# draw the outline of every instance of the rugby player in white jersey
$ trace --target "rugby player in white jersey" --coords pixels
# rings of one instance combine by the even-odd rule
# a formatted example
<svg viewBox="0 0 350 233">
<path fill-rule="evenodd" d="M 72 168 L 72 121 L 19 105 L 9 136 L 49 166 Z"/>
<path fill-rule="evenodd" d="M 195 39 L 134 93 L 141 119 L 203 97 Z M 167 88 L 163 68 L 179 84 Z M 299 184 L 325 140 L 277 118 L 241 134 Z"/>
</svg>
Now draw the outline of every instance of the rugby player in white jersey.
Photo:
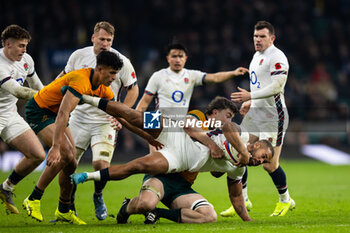
<svg viewBox="0 0 350 233">
<path fill-rule="evenodd" d="M 116 117 L 129 129 L 148 140 L 150 142 L 155 139 L 165 147 L 161 149 L 122 165 L 114 165 L 108 168 L 98 171 L 90 173 L 78 173 L 72 175 L 72 181 L 76 184 L 82 183 L 88 180 L 119 180 L 124 179 L 134 174 L 143 173 L 154 175 L 157 174 L 166 174 L 185 171 L 194 172 L 216 171 L 217 172 L 227 172 L 228 176 L 228 188 L 230 200 L 240 217 L 245 221 L 251 221 L 244 204 L 243 196 L 241 191 L 242 187 L 240 181 L 245 169 L 244 165 L 252 165 L 254 166 L 269 162 L 273 156 L 273 148 L 270 142 L 266 140 L 258 141 L 253 144 L 246 146 L 245 144 L 249 139 L 249 134 L 234 123 L 229 121 L 222 125 L 222 130 L 218 130 L 208 133 L 195 130 L 186 132 L 180 127 L 173 131 L 163 130 L 163 122 L 171 120 L 160 117 L 160 129 L 143 129 L 143 113 L 132 109 L 121 103 L 108 101 L 109 100 L 83 95 L 84 101 L 93 105 Z M 225 141 L 231 144 L 233 148 L 231 152 L 232 156 L 236 162 L 231 162 L 224 158 L 214 158 L 212 152 L 217 153 L 217 149 L 222 152 L 225 148 Z M 171 220 L 181 222 L 181 206 L 178 211 L 174 211 Z M 183 211 L 192 212 L 187 206 Z M 216 144 L 216 147 L 210 146 L 210 142 Z"/>
<path fill-rule="evenodd" d="M 284 137 L 288 124 L 288 114 L 285 102 L 284 93 L 284 89 L 287 79 L 289 67 L 288 60 L 282 51 L 274 46 L 275 34 L 274 27 L 268 22 L 264 21 L 260 21 L 255 25 L 254 36 L 254 44 L 256 52 L 254 55 L 249 67 L 250 77 L 250 92 L 240 88 L 238 92 L 231 93 L 231 100 L 237 102 L 243 102 L 240 110 L 244 118 L 241 125 L 245 127 L 250 134 L 250 141 L 251 143 L 259 139 L 265 139 L 270 141 L 274 147 L 275 155 L 271 162 L 262 166 L 268 172 L 274 183 L 279 194 L 279 200 L 274 211 L 270 216 L 284 216 L 288 211 L 295 208 L 295 202 L 289 195 L 285 173 L 279 164 L 279 159 Z M 247 173 L 243 178 L 243 192 L 246 205 L 249 209 L 252 205 L 248 198 L 246 185 Z M 231 216 L 236 213 L 232 207 L 220 214 L 223 216 Z"/>
<path fill-rule="evenodd" d="M 23 153 L 24 157 L 18 163 L 10 175 L 0 186 L 0 198 L 3 202 L 7 212 L 18 214 L 18 210 L 14 204 L 12 198 L 13 194 L 12 192 L 16 184 L 35 169 L 45 158 L 45 152 L 41 143 L 33 131 L 24 119 L 18 114 L 16 105 L 18 98 L 29 100 L 39 89 L 44 88 L 34 69 L 34 62 L 31 56 L 26 53 L 27 46 L 31 38 L 30 34 L 24 29 L 17 25 L 11 25 L 2 30 L 1 39 L 3 48 L 0 49 L 0 135 L 3 140 L 17 150 Z M 22 86 L 26 80 L 30 88 Z"/>
<path fill-rule="evenodd" d="M 194 87 L 206 84 L 207 83 L 218 83 L 223 82 L 236 76 L 242 75 L 249 71 L 247 68 L 240 67 L 233 71 L 221 72 L 209 74 L 196 70 L 192 70 L 184 68 L 187 60 L 187 49 L 181 44 L 169 44 L 166 50 L 167 56 L 166 56 L 169 67 L 160 70 L 154 73 L 149 80 L 144 92 L 143 96 L 137 105 L 136 110 L 145 111 L 155 95 L 157 99 L 156 101 L 157 106 L 161 111 L 163 116 L 170 118 L 174 120 L 183 119 L 187 114 Z"/>
<path fill-rule="evenodd" d="M 94 170 L 99 170 L 110 166 L 111 161 L 113 156 L 116 139 L 116 133 L 115 129 L 120 130 L 121 126 L 118 121 L 114 127 L 110 122 L 107 114 L 93 106 L 85 104 L 76 107 L 72 114 L 69 122 L 76 146 L 77 156 L 78 162 L 90 144 L 92 151 L 92 162 Z M 123 102 L 130 107 L 133 106 L 138 96 L 138 88 L 136 74 L 130 60 L 116 50 L 111 47 L 113 42 L 115 29 L 110 23 L 103 21 L 97 23 L 94 28 L 94 32 L 91 39 L 94 46 L 91 46 L 76 50 L 70 57 L 64 70 L 58 75 L 60 76 L 73 70 L 89 67 L 95 67 L 96 63 L 96 57 L 100 52 L 105 50 L 113 52 L 119 55 L 123 62 L 123 66 L 117 75 L 117 79 L 110 85 L 117 101 L 119 101 L 120 93 L 123 87 L 128 90 Z M 95 207 L 95 215 L 100 220 L 104 220 L 107 216 L 107 210 L 102 196 L 102 192 L 107 182 L 95 182 L 95 191 L 93 195 L 93 199 Z M 74 204 L 71 209 L 75 210 Z"/>
</svg>

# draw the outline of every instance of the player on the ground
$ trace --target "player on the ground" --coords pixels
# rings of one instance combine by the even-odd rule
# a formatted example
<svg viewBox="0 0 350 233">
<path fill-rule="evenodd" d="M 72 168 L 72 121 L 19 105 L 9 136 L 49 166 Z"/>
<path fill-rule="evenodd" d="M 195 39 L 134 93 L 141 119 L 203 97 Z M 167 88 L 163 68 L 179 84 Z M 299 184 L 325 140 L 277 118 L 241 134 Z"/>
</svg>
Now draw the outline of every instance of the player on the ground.
<svg viewBox="0 0 350 233">
<path fill-rule="evenodd" d="M 164 130 L 162 120 L 160 129 L 151 129 L 146 132 L 142 130 L 143 124 L 142 113 L 136 110 L 131 109 L 121 103 L 110 101 L 96 97 L 83 96 L 84 101 L 98 107 L 111 115 L 119 118 L 121 122 L 129 129 L 148 139 L 149 136 L 165 146 L 156 152 L 152 152 L 148 155 L 134 160 L 124 165 L 115 165 L 99 171 L 90 173 L 80 173 L 72 175 L 72 181 L 76 184 L 84 182 L 87 180 L 119 180 L 124 179 L 133 174 L 142 173 L 153 174 L 162 174 L 186 171 L 194 172 L 201 171 L 215 171 L 228 173 L 228 185 L 231 202 L 240 216 L 246 222 L 251 220 L 244 205 L 240 180 L 245 170 L 244 164 L 258 165 L 269 161 L 273 156 L 273 150 L 269 142 L 265 141 L 259 141 L 254 144 L 250 145 L 246 148 L 241 138 L 248 142 L 249 137 L 248 133 L 240 134 L 240 128 L 235 124 L 230 122 L 223 125 L 222 130 L 216 130 L 210 133 L 193 131 L 192 134 L 188 134 L 181 128 L 177 128 L 175 132 L 171 130 Z M 233 146 L 235 150 L 232 154 L 237 162 L 236 165 L 225 159 L 214 159 L 223 157 L 222 152 L 226 140 Z M 160 118 L 167 123 L 170 119 Z"/>
<path fill-rule="evenodd" d="M 118 223 L 126 223 L 130 214 L 145 214 L 145 224 L 153 224 L 161 217 L 177 222 L 192 223 L 216 222 L 217 216 L 213 206 L 200 194 L 191 188 L 199 172 L 183 172 L 179 173 L 154 175 L 145 175 L 139 195 L 132 199 L 125 199 L 116 219 Z M 236 106 L 232 102 L 225 98 L 221 97 L 216 97 L 208 106 L 205 114 L 198 110 L 193 110 L 188 113 L 187 120 L 204 122 L 210 120 L 219 121 L 223 124 L 227 122 L 231 122 L 234 115 L 238 110 Z M 192 128 L 190 125 L 185 128 L 185 131 L 191 131 L 195 130 L 208 132 L 210 128 L 203 126 L 199 128 L 195 127 L 196 123 L 194 123 Z M 170 209 L 155 208 L 160 201 Z"/>
<path fill-rule="evenodd" d="M 28 215 L 39 221 L 44 221 L 40 209 L 40 201 L 45 189 L 59 172 L 59 181 L 60 189 L 59 204 L 55 214 L 56 220 L 77 224 L 87 224 L 78 218 L 70 208 L 73 185 L 70 181 L 70 176 L 75 170 L 77 166 L 75 146 L 70 128 L 67 126 L 70 114 L 78 104 L 83 94 L 99 96 L 109 99 L 113 99 L 114 95 L 112 91 L 109 87 L 116 78 L 117 73 L 123 65 L 122 61 L 115 53 L 104 51 L 97 56 L 97 63 L 95 68 L 87 68 L 73 71 L 54 81 L 37 93 L 28 103 L 26 107 L 26 119 L 34 131 L 43 141 L 47 145 L 51 147 L 47 156 L 47 165 L 40 177 L 32 193 L 24 200 L 23 205 L 26 209 Z"/>
<path fill-rule="evenodd" d="M 44 87 L 43 86 L 34 69 L 34 62 L 31 56 L 26 53 L 27 46 L 31 38 L 30 34 L 24 29 L 17 25 L 10 25 L 3 30 L 1 34 L 1 39 L 3 48 L 0 49 L 0 135 L 3 140 L 24 155 L 7 179 L 0 185 L 0 198 L 3 202 L 7 212 L 18 214 L 19 212 L 14 203 L 12 198 L 15 185 L 36 168 L 45 158 L 45 152 L 39 140 L 24 119 L 18 114 L 16 104 L 17 98 L 28 99 L 32 98 L 36 91 Z M 26 80 L 30 88 L 22 86 Z"/>
<path fill-rule="evenodd" d="M 238 92 L 231 93 L 231 99 L 236 102 L 243 102 L 241 109 L 241 113 L 245 115 L 242 124 L 251 134 L 250 143 L 260 139 L 266 139 L 270 141 L 274 147 L 275 155 L 271 162 L 263 165 L 264 169 L 268 172 L 274 183 L 279 194 L 279 200 L 274 211 L 270 216 L 284 216 L 287 212 L 295 207 L 295 202 L 290 196 L 287 187 L 286 175 L 279 163 L 283 140 L 288 124 L 288 114 L 285 102 L 284 93 L 284 87 L 286 83 L 289 67 L 288 60 L 282 51 L 274 46 L 275 34 L 274 27 L 268 22 L 264 21 L 260 21 L 255 25 L 254 36 L 254 44 L 256 52 L 254 55 L 249 67 L 250 75 L 250 92 L 240 88 Z M 243 178 L 243 192 L 246 204 L 251 204 L 248 198 L 246 183 L 247 175 L 246 173 Z M 232 207 L 220 214 L 223 216 L 231 216 L 235 213 Z"/>
<path fill-rule="evenodd" d="M 102 111 L 88 104 L 84 104 L 76 107 L 71 116 L 69 123 L 75 143 L 77 153 L 76 157 L 78 162 L 90 144 L 91 145 L 92 155 L 92 164 L 95 171 L 109 167 L 113 156 L 116 139 L 116 131 L 108 119 L 108 115 Z M 103 21 L 95 24 L 94 31 L 91 40 L 94 45 L 76 50 L 70 57 L 64 70 L 57 76 L 60 77 L 69 72 L 83 68 L 91 67 L 95 67 L 96 63 L 96 56 L 102 51 L 110 51 L 118 54 L 122 60 L 124 65 L 117 74 L 117 78 L 110 86 L 113 91 L 117 101 L 119 101 L 120 92 L 124 86 L 128 91 L 123 102 L 130 107 L 133 106 L 138 96 L 138 88 L 136 76 L 134 69 L 129 59 L 111 47 L 113 42 L 115 30 L 113 26 L 107 22 Z M 95 215 L 100 220 L 104 220 L 107 216 L 107 210 L 102 195 L 106 182 L 96 181 L 93 197 L 93 201 L 95 206 Z M 119 130 L 121 125 L 118 122 L 117 129 Z M 74 192 L 71 199 L 74 203 Z M 72 209 L 75 210 L 74 205 L 72 205 Z"/>
</svg>

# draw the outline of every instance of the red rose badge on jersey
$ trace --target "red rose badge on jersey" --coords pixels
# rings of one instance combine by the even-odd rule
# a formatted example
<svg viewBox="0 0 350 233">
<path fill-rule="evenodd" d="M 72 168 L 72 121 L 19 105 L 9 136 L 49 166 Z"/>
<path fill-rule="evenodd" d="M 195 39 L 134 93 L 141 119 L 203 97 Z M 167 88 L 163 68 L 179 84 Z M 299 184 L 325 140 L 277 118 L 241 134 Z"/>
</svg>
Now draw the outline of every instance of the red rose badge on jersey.
<svg viewBox="0 0 350 233">
<path fill-rule="evenodd" d="M 264 59 L 261 59 L 259 63 L 259 65 L 262 65 Z"/>
<path fill-rule="evenodd" d="M 186 77 L 185 79 L 184 77 L 184 81 L 187 85 L 189 83 L 189 79 Z"/>
<path fill-rule="evenodd" d="M 136 76 L 135 72 L 132 72 L 131 75 L 134 80 L 136 77 Z"/>
<path fill-rule="evenodd" d="M 28 69 L 28 64 L 26 63 L 25 62 L 24 67 L 25 71 L 29 70 Z"/>
<path fill-rule="evenodd" d="M 282 68 L 280 63 L 276 63 L 275 66 L 276 71 L 277 70 Z"/>
</svg>

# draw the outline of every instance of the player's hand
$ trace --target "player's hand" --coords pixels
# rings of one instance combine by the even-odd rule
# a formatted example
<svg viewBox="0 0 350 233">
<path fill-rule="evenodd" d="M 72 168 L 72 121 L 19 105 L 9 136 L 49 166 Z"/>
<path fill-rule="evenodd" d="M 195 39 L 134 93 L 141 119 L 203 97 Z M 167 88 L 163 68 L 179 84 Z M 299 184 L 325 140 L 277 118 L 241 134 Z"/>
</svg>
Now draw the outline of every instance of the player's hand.
<svg viewBox="0 0 350 233">
<path fill-rule="evenodd" d="M 115 118 L 111 116 L 109 116 L 106 118 L 110 121 L 110 125 L 114 130 L 118 131 L 122 129 L 122 124 Z"/>
<path fill-rule="evenodd" d="M 46 162 L 47 166 L 53 166 L 57 165 L 60 161 L 61 156 L 60 153 L 60 148 L 56 146 L 52 146 L 49 151 L 47 156 L 47 160 Z"/>
<path fill-rule="evenodd" d="M 148 140 L 149 144 L 153 146 L 153 148 L 154 146 L 156 150 L 159 150 L 163 148 L 164 146 L 163 144 L 159 142 L 152 138 L 151 138 L 149 139 Z"/>
<path fill-rule="evenodd" d="M 251 101 L 245 101 L 241 106 L 240 110 L 240 114 L 243 116 L 245 116 L 248 112 L 250 108 L 251 104 Z"/>
<path fill-rule="evenodd" d="M 233 73 L 234 73 L 234 76 L 238 76 L 243 75 L 248 72 L 250 71 L 248 69 L 243 67 L 238 67 L 240 68 L 235 69 Z"/>
<path fill-rule="evenodd" d="M 252 157 L 250 153 L 248 151 L 246 155 L 240 154 L 237 155 L 239 160 L 237 160 L 239 161 L 233 164 L 238 167 L 242 167 L 248 165 L 249 163 L 250 158 Z"/>
<path fill-rule="evenodd" d="M 215 159 L 220 159 L 224 157 L 224 153 L 222 149 L 220 149 L 220 148 L 217 144 L 213 142 L 214 143 L 212 143 L 208 146 L 210 150 L 211 157 Z"/>
<path fill-rule="evenodd" d="M 246 90 L 239 87 L 236 88 L 240 91 L 239 92 L 235 92 L 231 93 L 231 101 L 236 102 L 244 102 L 250 100 L 251 98 L 250 92 L 249 92 Z"/>
</svg>

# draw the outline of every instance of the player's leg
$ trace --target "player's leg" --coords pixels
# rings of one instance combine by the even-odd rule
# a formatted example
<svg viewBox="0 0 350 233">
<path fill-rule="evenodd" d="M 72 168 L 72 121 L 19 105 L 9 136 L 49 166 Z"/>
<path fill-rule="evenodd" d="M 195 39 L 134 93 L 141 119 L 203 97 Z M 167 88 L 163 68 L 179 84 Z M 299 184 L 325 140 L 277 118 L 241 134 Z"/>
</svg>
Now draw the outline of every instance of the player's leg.
<svg viewBox="0 0 350 233">
<path fill-rule="evenodd" d="M 279 201 L 276 205 L 275 211 L 270 216 L 283 216 L 290 210 L 295 209 L 295 203 L 293 199 L 291 199 L 287 186 L 287 182 L 286 175 L 279 163 L 279 159 L 282 151 L 283 140 L 288 123 L 288 118 L 284 121 L 274 122 L 267 122 L 261 125 L 266 129 L 261 135 L 260 139 L 266 139 L 270 141 L 274 147 L 274 156 L 270 163 L 263 164 L 263 168 L 268 172 L 279 194 Z"/>
<path fill-rule="evenodd" d="M 279 194 L 279 201 L 276 205 L 276 207 L 274 211 L 271 215 L 272 216 L 283 216 L 289 211 L 287 210 L 291 210 L 295 208 L 295 204 L 294 200 L 290 197 L 289 192 L 287 186 L 287 181 L 285 172 L 279 164 L 279 159 L 281 152 L 282 146 L 277 146 L 279 147 L 274 147 L 275 153 L 271 163 L 267 164 L 263 164 L 264 169 L 268 172 L 274 183 Z"/>
<path fill-rule="evenodd" d="M 78 165 L 81 158 L 86 150 L 90 144 L 91 140 L 91 124 L 80 122 L 80 120 L 73 115 L 69 120 L 69 127 L 72 133 L 75 145 L 76 152 L 76 156 L 75 157 L 77 161 Z M 77 190 L 77 186 L 75 184 L 72 191 L 71 200 L 71 204 L 70 209 L 75 212 L 75 215 L 78 216 L 77 211 L 75 207 L 75 194 Z"/>
<path fill-rule="evenodd" d="M 114 150 L 114 145 L 116 138 L 116 134 L 115 130 L 111 127 L 109 123 L 107 124 L 99 124 L 93 127 L 93 135 L 91 139 L 91 145 L 93 161 L 92 163 L 95 171 L 101 170 L 109 167 L 113 156 Z M 93 195 L 93 199 L 95 208 L 95 216 L 100 220 L 106 219 L 107 215 L 107 209 L 103 199 L 102 192 L 106 185 L 107 181 L 94 181 L 95 191 Z"/>
<path fill-rule="evenodd" d="M 117 218 L 117 223 L 127 223 L 130 215 L 135 214 L 145 214 L 149 211 L 154 209 L 157 205 L 164 195 L 164 190 L 162 182 L 160 180 L 149 175 L 145 175 L 144 181 L 139 194 L 137 197 L 130 199 L 125 199 L 118 213 Z"/>
<path fill-rule="evenodd" d="M 167 159 L 159 152 L 154 152 L 140 158 L 135 159 L 125 164 L 119 165 L 114 165 L 108 168 L 103 169 L 99 171 L 93 172 L 88 172 L 73 174 L 72 177 L 72 181 L 76 184 L 82 183 L 88 180 L 104 181 L 115 180 L 121 180 L 126 178 L 134 174 L 146 173 L 147 174 L 163 174 L 169 171 L 169 164 Z"/>
<path fill-rule="evenodd" d="M 11 146 L 24 154 L 24 156 L 19 162 L 14 169 L 10 175 L 0 186 L 0 198 L 3 202 L 7 211 L 17 214 L 19 213 L 18 210 L 14 204 L 12 198 L 13 193 L 12 192 L 16 184 L 20 182 L 23 178 L 33 171 L 45 158 L 45 152 L 39 140 L 26 122 L 21 117 L 16 115 L 6 123 L 9 123 L 8 127 L 3 128 L 1 132 L 1 136 L 5 142 L 8 142 Z"/>
<path fill-rule="evenodd" d="M 171 206 L 171 209 L 181 209 L 181 223 L 200 223 L 217 222 L 217 215 L 212 204 L 211 204 L 201 195 L 197 193 L 192 193 L 180 196 L 174 200 Z"/>
</svg>

